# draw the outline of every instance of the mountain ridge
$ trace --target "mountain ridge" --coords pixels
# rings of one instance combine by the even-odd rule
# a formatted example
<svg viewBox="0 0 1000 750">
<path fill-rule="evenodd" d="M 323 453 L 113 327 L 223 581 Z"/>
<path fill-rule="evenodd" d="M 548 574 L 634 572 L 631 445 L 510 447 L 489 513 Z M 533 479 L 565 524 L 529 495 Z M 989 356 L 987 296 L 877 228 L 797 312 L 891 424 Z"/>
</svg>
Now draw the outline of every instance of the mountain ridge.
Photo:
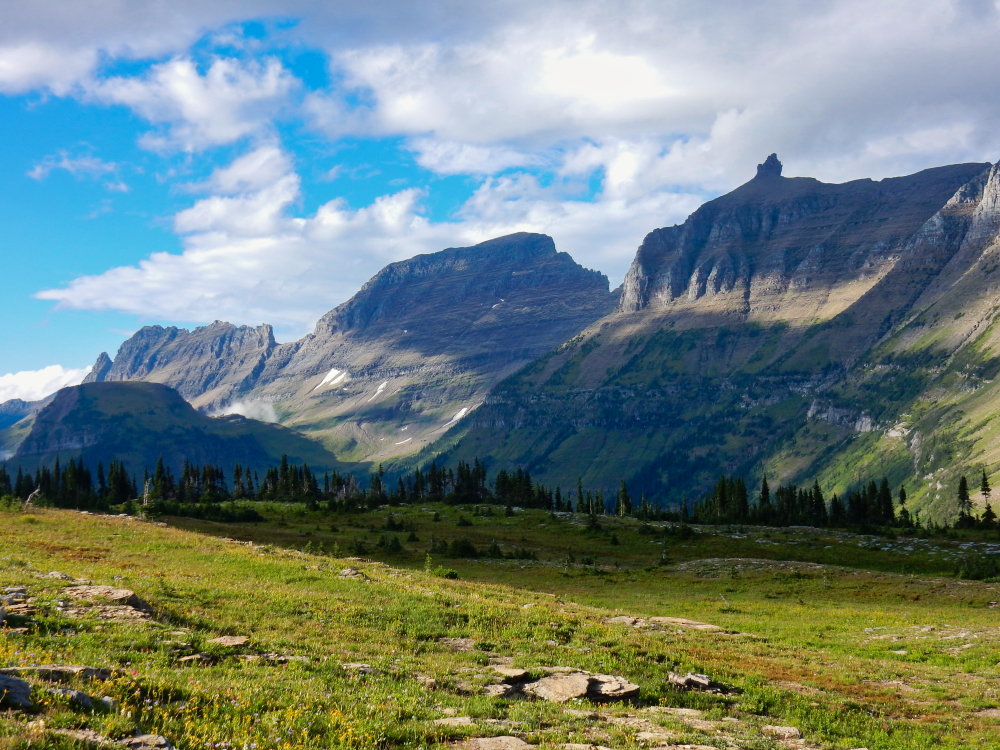
<svg viewBox="0 0 1000 750">
<path fill-rule="evenodd" d="M 451 248 L 387 265 L 348 300 L 321 317 L 313 332 L 294 342 L 276 344 L 270 326 L 248 327 L 219 322 L 192 330 L 147 326 L 123 344 L 110 367 L 103 352 L 92 372 L 92 381 L 143 380 L 175 386 L 193 405 L 210 414 L 236 410 L 254 416 L 265 414 L 321 440 L 348 459 L 373 461 L 411 451 L 434 440 L 446 426 L 479 406 L 492 385 L 610 311 L 618 301 L 603 274 L 578 266 L 567 253 L 558 252 L 550 236 L 523 232 L 494 239 L 469 248 Z"/>
</svg>

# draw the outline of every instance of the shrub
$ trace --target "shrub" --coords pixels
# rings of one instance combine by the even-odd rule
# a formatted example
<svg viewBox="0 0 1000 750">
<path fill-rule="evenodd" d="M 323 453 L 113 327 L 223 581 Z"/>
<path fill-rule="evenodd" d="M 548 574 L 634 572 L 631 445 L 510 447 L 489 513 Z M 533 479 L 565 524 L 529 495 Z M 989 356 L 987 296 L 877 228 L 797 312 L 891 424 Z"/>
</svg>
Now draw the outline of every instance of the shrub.
<svg viewBox="0 0 1000 750">
<path fill-rule="evenodd" d="M 453 540 L 450 545 L 448 551 L 449 556 L 456 558 L 475 558 L 479 557 L 479 552 L 468 538 L 465 538 Z"/>
<path fill-rule="evenodd" d="M 1000 556 L 970 553 L 962 557 L 958 562 L 955 573 L 960 578 L 971 580 L 982 580 L 1000 577 Z"/>
</svg>

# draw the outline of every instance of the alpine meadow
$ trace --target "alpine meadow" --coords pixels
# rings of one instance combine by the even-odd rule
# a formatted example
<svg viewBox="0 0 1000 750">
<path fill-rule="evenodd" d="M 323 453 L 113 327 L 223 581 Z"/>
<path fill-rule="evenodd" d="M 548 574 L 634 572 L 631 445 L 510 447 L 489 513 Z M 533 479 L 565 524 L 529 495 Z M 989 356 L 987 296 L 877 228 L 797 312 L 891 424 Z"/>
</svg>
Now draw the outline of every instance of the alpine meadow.
<svg viewBox="0 0 1000 750">
<path fill-rule="evenodd" d="M 934 0 L 914 5 L 839 0 L 808 6 L 776 0 L 646 3 L 630 0 L 348 3 L 337 0 L 0 2 L 0 269 L 0 661 L 0 749 L 263 750 L 902 750 L 1000 747 L 1000 509 L 1000 278 L 1000 3 Z"/>
</svg>

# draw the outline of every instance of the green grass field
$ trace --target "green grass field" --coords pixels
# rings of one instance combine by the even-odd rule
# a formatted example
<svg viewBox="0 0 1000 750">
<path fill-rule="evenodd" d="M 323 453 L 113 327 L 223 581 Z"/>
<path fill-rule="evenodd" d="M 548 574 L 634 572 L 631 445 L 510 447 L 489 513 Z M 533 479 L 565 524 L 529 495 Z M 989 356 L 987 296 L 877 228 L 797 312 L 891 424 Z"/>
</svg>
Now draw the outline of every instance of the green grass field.
<svg viewBox="0 0 1000 750">
<path fill-rule="evenodd" d="M 0 586 L 26 586 L 36 612 L 7 622 L 29 631 L 0 635 L 0 666 L 83 664 L 121 669 L 115 680 L 74 684 L 94 697 L 110 696 L 118 709 L 85 711 L 45 692 L 50 683 L 34 681 L 35 713 L 9 711 L 0 718 L 0 747 L 85 747 L 54 729 L 88 728 L 114 740 L 138 731 L 165 735 L 179 748 L 439 747 L 469 737 L 513 735 L 544 749 L 571 742 L 624 749 L 658 745 L 639 736 L 650 731 L 664 742 L 751 750 L 782 747 L 863 748 L 999 747 L 997 584 L 956 579 L 951 574 L 959 557 L 998 541 L 954 539 L 875 538 L 828 531 L 720 528 L 665 536 L 659 528 L 629 520 L 601 519 L 601 530 L 588 530 L 583 520 L 544 513 L 427 506 L 339 516 L 265 503 L 263 525 L 231 525 L 170 518 L 166 527 L 130 519 L 51 510 L 0 512 Z M 495 679 L 490 660 L 530 669 L 564 666 L 624 676 L 642 688 L 638 704 L 588 705 L 486 697 L 481 691 Z M 133 590 L 153 608 L 149 620 L 123 622 L 67 605 L 67 581 L 45 577 L 50 571 Z M 483 552 L 495 540 L 504 552 L 533 553 L 538 559 L 458 559 L 437 553 L 432 564 L 457 570 L 459 581 L 425 573 L 427 548 L 465 538 Z M 720 626 L 718 633 L 683 627 L 633 627 L 606 621 L 617 615 L 683 617 Z M 667 684 L 669 671 L 706 673 L 727 689 L 721 695 L 683 691 Z M 768 735 L 765 725 L 795 726 L 805 738 L 795 743 Z M 245 648 L 208 644 L 219 635 L 249 635 Z M 691 707 L 704 712 L 698 720 L 650 707 Z M 447 715 L 472 718 L 467 727 L 434 724 Z M 469 638 L 475 645 L 458 651 L 441 638 Z M 377 673 L 363 676 L 352 663 L 369 664 Z M 365 577 L 341 577 L 344 568 L 357 568 Z M 394 536 L 403 550 L 385 552 Z M 363 548 L 362 560 L 344 558 Z"/>
</svg>

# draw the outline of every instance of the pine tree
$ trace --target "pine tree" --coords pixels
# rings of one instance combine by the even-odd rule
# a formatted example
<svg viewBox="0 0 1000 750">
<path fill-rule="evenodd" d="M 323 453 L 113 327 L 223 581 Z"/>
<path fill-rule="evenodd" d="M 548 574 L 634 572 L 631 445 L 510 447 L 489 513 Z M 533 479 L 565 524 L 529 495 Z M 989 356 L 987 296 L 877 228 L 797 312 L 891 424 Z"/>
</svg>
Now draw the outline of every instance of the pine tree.
<svg viewBox="0 0 1000 750">
<path fill-rule="evenodd" d="M 632 512 L 632 502 L 627 490 L 626 482 L 622 478 L 620 490 L 619 511 L 618 516 L 631 516 Z"/>
<path fill-rule="evenodd" d="M 887 478 L 883 477 L 881 484 L 878 491 L 878 522 L 884 524 L 891 524 L 895 521 L 895 516 L 891 491 Z"/>
<path fill-rule="evenodd" d="M 991 489 L 985 468 L 984 467 L 982 474 L 980 489 L 980 493 L 983 495 L 988 506 L 990 499 Z"/>
<path fill-rule="evenodd" d="M 968 487 L 967 478 L 963 475 L 960 479 L 958 488 L 957 499 L 959 522 L 961 524 L 967 523 L 971 518 L 971 513 L 972 507 Z"/>
<path fill-rule="evenodd" d="M 912 527 L 912 520 L 906 505 L 907 496 L 904 487 L 901 485 L 898 496 L 899 506 L 899 517 L 900 525 L 907 528 Z"/>
</svg>

